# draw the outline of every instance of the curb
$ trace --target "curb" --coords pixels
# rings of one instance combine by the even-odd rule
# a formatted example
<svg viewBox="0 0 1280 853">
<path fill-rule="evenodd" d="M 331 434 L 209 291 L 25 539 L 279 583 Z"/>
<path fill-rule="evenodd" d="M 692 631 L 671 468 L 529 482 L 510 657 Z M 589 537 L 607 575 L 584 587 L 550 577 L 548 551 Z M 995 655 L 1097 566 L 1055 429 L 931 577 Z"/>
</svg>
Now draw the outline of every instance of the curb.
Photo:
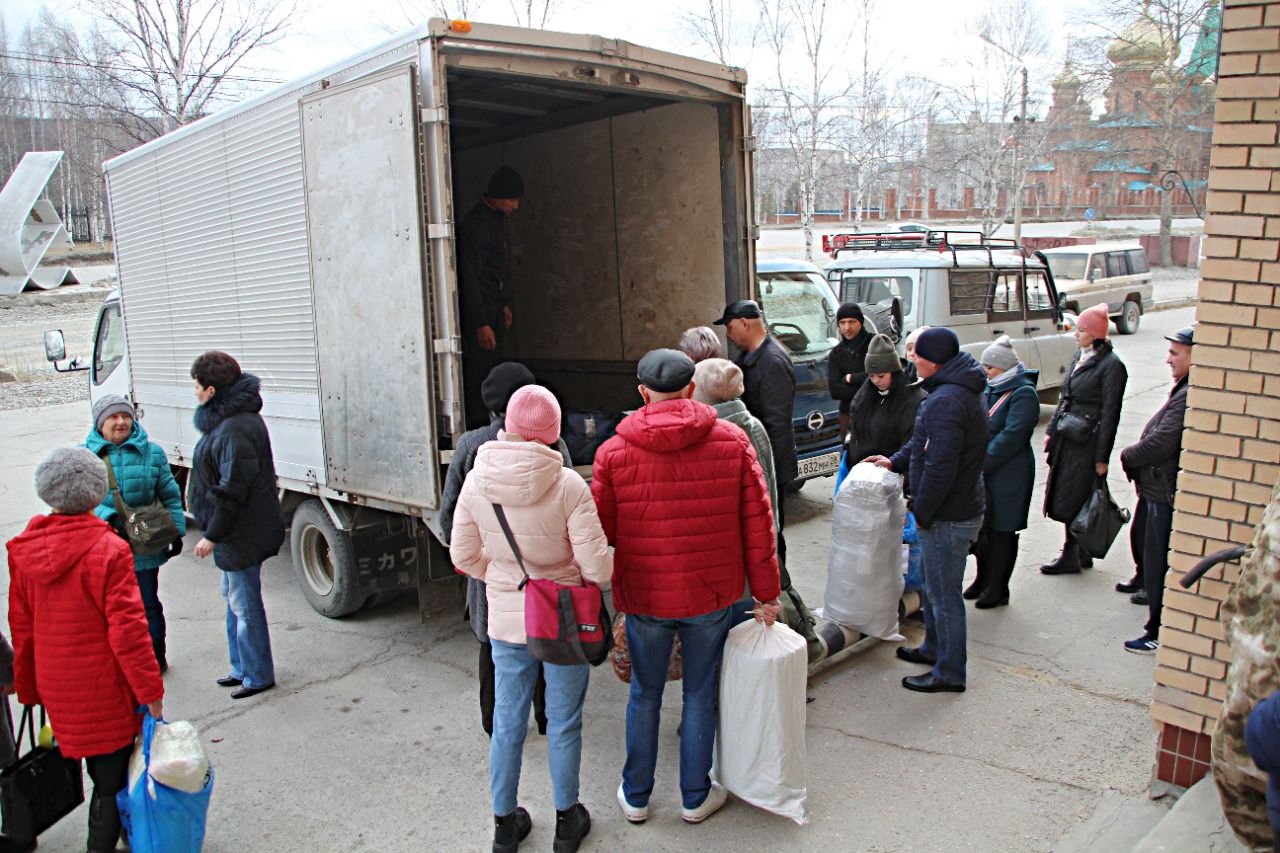
<svg viewBox="0 0 1280 853">
<path fill-rule="evenodd" d="M 1180 297 L 1156 302 L 1155 302 L 1148 312 L 1157 312 L 1195 306 L 1198 302 L 1198 297 Z"/>
</svg>

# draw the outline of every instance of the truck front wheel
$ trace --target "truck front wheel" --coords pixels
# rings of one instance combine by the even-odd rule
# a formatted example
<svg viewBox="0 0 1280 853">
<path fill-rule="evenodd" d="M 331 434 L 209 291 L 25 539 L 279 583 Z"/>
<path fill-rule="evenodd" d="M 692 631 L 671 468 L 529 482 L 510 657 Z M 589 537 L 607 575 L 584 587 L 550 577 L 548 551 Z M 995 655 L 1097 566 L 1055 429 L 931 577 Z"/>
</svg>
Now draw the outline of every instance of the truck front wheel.
<svg viewBox="0 0 1280 853">
<path fill-rule="evenodd" d="M 360 609 L 366 598 L 358 582 L 355 554 L 350 535 L 336 527 L 319 500 L 311 499 L 298 506 L 294 512 L 291 530 L 291 553 L 298 582 L 308 602 L 318 613 L 331 618 L 343 617 Z"/>
</svg>

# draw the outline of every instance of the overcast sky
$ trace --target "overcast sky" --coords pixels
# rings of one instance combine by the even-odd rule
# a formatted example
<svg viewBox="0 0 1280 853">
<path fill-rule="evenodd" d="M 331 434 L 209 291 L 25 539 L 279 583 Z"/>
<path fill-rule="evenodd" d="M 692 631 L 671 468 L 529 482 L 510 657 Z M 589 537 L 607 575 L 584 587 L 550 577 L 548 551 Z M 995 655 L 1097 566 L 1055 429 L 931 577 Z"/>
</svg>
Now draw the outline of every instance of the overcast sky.
<svg viewBox="0 0 1280 853">
<path fill-rule="evenodd" d="M 379 42 L 390 34 L 431 16 L 429 0 L 303 0 L 305 10 L 292 20 L 287 35 L 275 46 L 254 56 L 252 72 L 265 77 L 290 79 Z M 940 79 L 948 75 L 948 67 L 969 54 L 979 53 L 983 47 L 976 38 L 964 34 L 965 22 L 988 6 L 984 0 L 878 0 L 873 31 L 879 55 L 894 77 L 907 73 Z M 694 7 L 694 0 L 560 0 L 548 29 L 603 35 L 680 53 L 707 56 L 684 21 L 684 10 Z M 1057 0 L 1040 0 L 1041 24 L 1052 37 L 1049 55 L 1038 59 L 1041 88 L 1047 76 L 1060 67 L 1066 45 L 1064 32 L 1081 32 L 1084 25 L 1075 19 L 1080 7 Z M 76 16 L 74 3 L 66 0 L 5 0 L 2 12 L 12 40 L 44 4 L 62 15 Z M 473 20 L 497 23 L 514 23 L 509 0 L 482 0 Z M 752 77 L 752 67 L 771 60 L 762 47 L 752 55 L 744 53 L 740 62 Z M 852 21 L 858 4 L 846 1 L 828 7 L 834 10 L 847 9 L 845 20 Z M 753 0 L 742 0 L 740 7 L 749 9 Z M 829 15 L 835 23 L 840 15 Z"/>
</svg>

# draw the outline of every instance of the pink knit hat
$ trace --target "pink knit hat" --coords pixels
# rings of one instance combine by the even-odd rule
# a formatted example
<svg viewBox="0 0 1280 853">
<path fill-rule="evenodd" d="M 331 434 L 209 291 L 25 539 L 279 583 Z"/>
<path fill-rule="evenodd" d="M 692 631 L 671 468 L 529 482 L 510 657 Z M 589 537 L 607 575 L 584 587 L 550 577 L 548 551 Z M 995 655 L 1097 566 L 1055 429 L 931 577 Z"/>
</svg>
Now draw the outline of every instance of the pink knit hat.
<svg viewBox="0 0 1280 853">
<path fill-rule="evenodd" d="M 505 432 L 517 434 L 527 440 L 538 441 L 554 447 L 559 441 L 561 413 L 559 405 L 552 393 L 544 387 L 536 385 L 527 385 L 517 390 L 508 401 L 505 416 Z"/>
<path fill-rule="evenodd" d="M 1110 319 L 1107 305 L 1102 302 L 1085 310 L 1079 314 L 1077 323 L 1078 327 L 1096 338 L 1104 338 L 1108 337 Z"/>
</svg>

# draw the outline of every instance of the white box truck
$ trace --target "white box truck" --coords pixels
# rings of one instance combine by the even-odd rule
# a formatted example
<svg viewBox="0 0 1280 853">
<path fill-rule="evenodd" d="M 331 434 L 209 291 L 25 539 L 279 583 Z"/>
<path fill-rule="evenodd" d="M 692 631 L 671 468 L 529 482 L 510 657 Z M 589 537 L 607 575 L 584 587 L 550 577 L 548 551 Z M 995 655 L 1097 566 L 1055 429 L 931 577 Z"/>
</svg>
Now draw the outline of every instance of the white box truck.
<svg viewBox="0 0 1280 853">
<path fill-rule="evenodd" d="M 638 406 L 634 362 L 650 348 L 673 345 L 686 327 L 710 322 L 728 301 L 752 296 L 755 232 L 751 198 L 751 140 L 743 71 L 599 37 L 433 20 L 382 45 L 166 135 L 105 163 L 120 289 L 101 309 L 90 372 L 91 396 L 120 392 L 133 398 L 145 429 L 176 466 L 189 467 L 196 439 L 190 364 L 204 350 L 225 349 L 260 379 L 299 584 L 315 610 L 328 616 L 344 616 L 386 592 L 417 585 L 424 614 L 455 582 L 438 521 L 442 481 L 452 445 L 465 429 L 454 227 L 478 199 L 492 170 L 506 163 L 522 174 L 527 194 L 509 224 L 514 317 L 506 357 L 526 363 L 569 409 L 623 411 Z"/>
</svg>

